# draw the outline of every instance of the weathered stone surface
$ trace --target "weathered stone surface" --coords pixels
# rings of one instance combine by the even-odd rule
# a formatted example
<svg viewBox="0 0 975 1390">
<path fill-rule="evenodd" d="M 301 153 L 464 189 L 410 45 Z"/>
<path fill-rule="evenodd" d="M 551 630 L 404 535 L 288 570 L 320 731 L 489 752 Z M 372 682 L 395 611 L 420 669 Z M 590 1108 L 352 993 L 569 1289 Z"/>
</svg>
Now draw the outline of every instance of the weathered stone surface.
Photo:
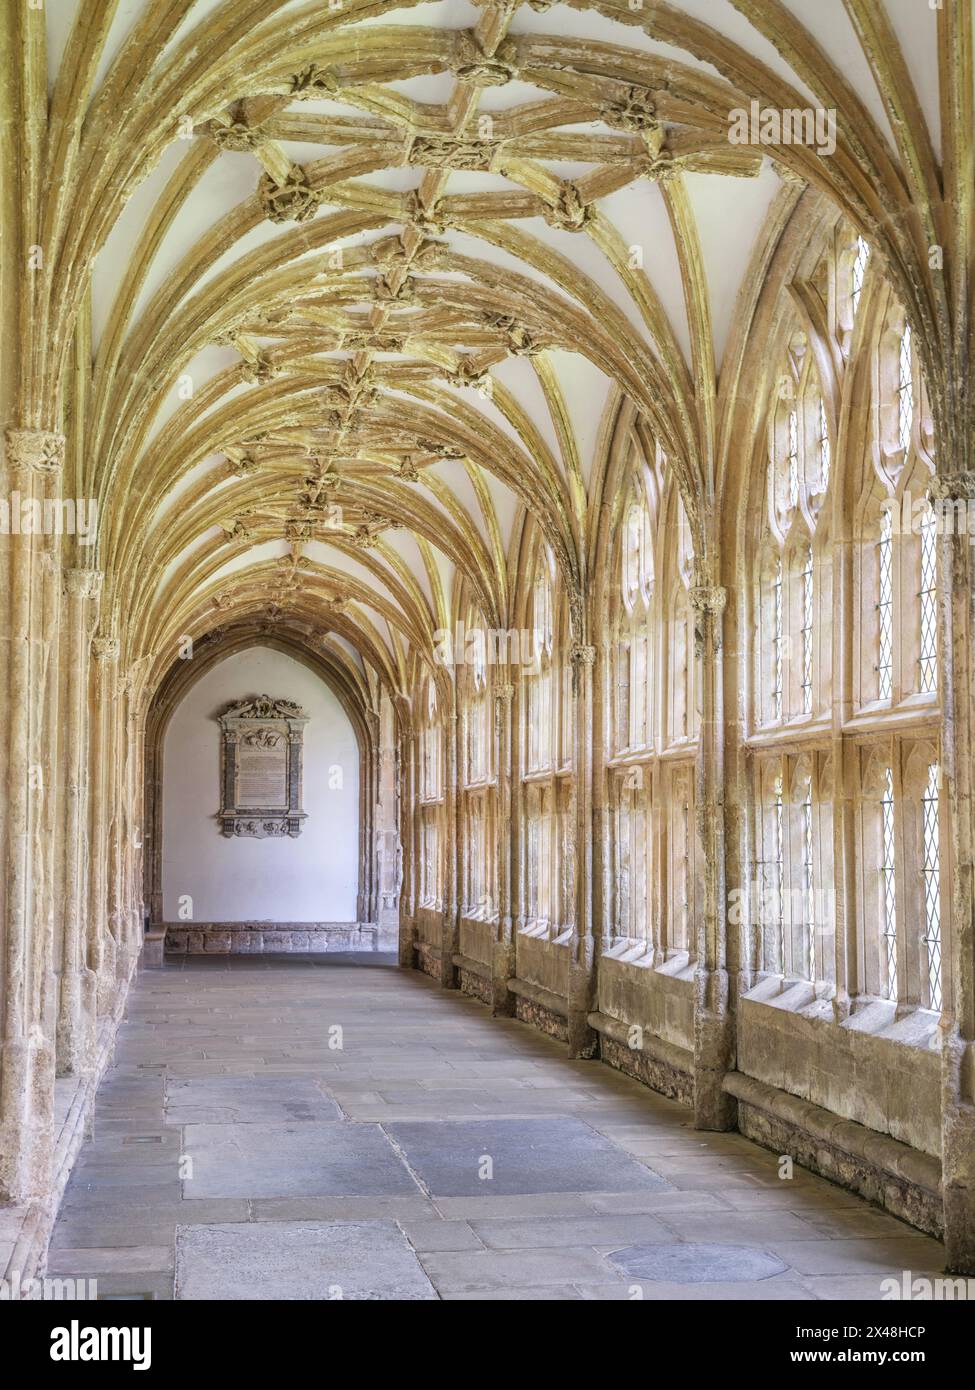
<svg viewBox="0 0 975 1390">
<path fill-rule="evenodd" d="M 630 1246 L 615 1252 L 609 1257 L 626 1275 L 636 1280 L 662 1281 L 672 1283 L 706 1283 L 747 1282 L 766 1279 L 785 1272 L 789 1267 L 778 1257 L 752 1247 L 707 1243 L 665 1244 Z"/>
<path fill-rule="evenodd" d="M 385 1127 L 406 1156 L 411 1168 L 435 1196 L 533 1193 L 641 1191 L 662 1186 L 659 1178 L 579 1120 L 554 1117 L 549 1120 L 392 1124 Z"/>
<path fill-rule="evenodd" d="M 177 1228 L 176 1298 L 222 1301 L 281 1300 L 323 1301 L 350 1300 L 434 1300 L 437 1294 L 396 1222 L 378 1220 L 367 1222 L 317 1222 L 190 1226 Z"/>
</svg>

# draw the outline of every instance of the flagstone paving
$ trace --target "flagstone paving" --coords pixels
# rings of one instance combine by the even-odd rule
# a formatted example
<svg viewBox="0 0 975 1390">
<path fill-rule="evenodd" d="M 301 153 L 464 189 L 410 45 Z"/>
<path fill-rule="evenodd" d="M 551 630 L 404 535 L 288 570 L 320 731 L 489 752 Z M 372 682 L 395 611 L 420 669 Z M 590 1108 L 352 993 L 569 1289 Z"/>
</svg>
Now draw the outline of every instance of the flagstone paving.
<svg viewBox="0 0 975 1390">
<path fill-rule="evenodd" d="M 800 1168 L 781 1180 L 777 1157 L 738 1135 L 697 1132 L 687 1110 L 597 1062 L 568 1060 L 562 1045 L 513 1020 L 491 1019 L 482 1005 L 397 967 L 389 955 L 338 955 L 300 958 L 190 957 L 139 977 L 113 1065 L 99 1092 L 92 1140 L 81 1151 L 53 1236 L 48 1273 L 94 1280 L 106 1298 L 487 1300 L 880 1299 L 886 1279 L 942 1273 L 941 1244 Z"/>
</svg>

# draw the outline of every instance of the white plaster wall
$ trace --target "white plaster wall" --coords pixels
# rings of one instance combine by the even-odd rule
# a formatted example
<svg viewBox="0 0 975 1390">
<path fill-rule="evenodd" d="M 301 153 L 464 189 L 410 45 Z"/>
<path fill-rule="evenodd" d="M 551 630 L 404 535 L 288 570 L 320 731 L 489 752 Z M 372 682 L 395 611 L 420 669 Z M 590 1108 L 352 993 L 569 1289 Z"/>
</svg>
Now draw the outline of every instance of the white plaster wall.
<svg viewBox="0 0 975 1390">
<path fill-rule="evenodd" d="M 330 688 L 302 663 L 270 648 L 256 647 L 225 658 L 193 685 L 173 714 L 165 736 L 163 756 L 163 912 L 166 921 L 180 921 L 179 898 L 186 893 L 192 897 L 192 921 L 355 921 L 358 859 L 358 747 L 351 723 Z M 304 735 L 303 808 L 308 816 L 297 839 L 224 838 L 218 827 L 221 736 L 216 717 L 229 702 L 263 694 L 298 702 L 309 716 Z M 329 787 L 336 768 L 341 769 L 341 789 Z"/>
</svg>

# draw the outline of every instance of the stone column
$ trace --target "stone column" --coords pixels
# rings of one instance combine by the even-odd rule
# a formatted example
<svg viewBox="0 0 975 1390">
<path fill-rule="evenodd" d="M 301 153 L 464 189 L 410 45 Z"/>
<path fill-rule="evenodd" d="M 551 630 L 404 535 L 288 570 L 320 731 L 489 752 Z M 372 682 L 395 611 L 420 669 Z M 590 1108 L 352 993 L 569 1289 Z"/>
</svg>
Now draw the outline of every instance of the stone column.
<svg viewBox="0 0 975 1390">
<path fill-rule="evenodd" d="M 515 996 L 508 990 L 508 981 L 515 975 L 515 949 L 513 903 L 514 867 L 517 852 L 512 811 L 512 750 L 515 685 L 502 680 L 494 689 L 494 752 L 497 783 L 495 854 L 497 885 L 497 922 L 492 959 L 491 996 L 491 1010 L 493 1016 L 510 1016 L 514 1014 Z"/>
<path fill-rule="evenodd" d="M 596 647 L 574 641 L 569 654 L 572 666 L 574 822 L 575 872 L 574 876 L 575 908 L 568 974 L 568 1046 L 571 1057 L 591 1057 L 595 1053 L 597 1038 L 588 1021 L 588 1016 L 594 1010 L 597 943 L 594 935 L 592 905 L 593 845 L 593 688 Z"/>
<path fill-rule="evenodd" d="M 136 933 L 134 919 L 135 911 L 130 882 L 132 855 L 131 819 L 133 796 L 131 781 L 135 704 L 133 697 L 133 676 L 127 671 L 117 679 L 114 707 L 114 746 L 113 811 L 109 836 L 110 904 L 109 921 L 117 944 L 116 976 L 120 993 L 124 995 L 137 963 L 141 943 Z"/>
<path fill-rule="evenodd" d="M 975 471 L 933 478 L 931 496 L 946 523 L 940 542 L 940 653 L 942 702 L 941 763 L 947 815 L 947 853 L 942 862 L 943 898 L 951 884 L 950 920 L 942 934 L 942 1148 L 945 1237 L 948 1270 L 975 1275 L 975 902 L 973 898 L 973 864 L 975 860 L 975 579 L 975 538 L 962 523 L 975 510 Z"/>
<path fill-rule="evenodd" d="M 418 795 L 418 754 L 416 733 L 412 727 L 406 727 L 400 737 L 400 835 L 403 848 L 402 867 L 403 872 L 399 902 L 399 965 L 406 968 L 416 968 L 415 931 L 415 918 L 417 899 L 418 829 L 416 810 Z"/>
<path fill-rule="evenodd" d="M 460 934 L 461 890 L 459 864 L 462 836 L 460 816 L 459 771 L 462 761 L 459 755 L 458 741 L 460 724 L 456 708 L 456 687 L 453 692 L 454 708 L 443 718 L 445 795 L 444 820 L 448 841 L 446 845 L 443 926 L 441 941 L 440 982 L 444 988 L 458 988 L 458 972 L 452 957 L 459 952 Z"/>
<path fill-rule="evenodd" d="M 695 994 L 694 1093 L 695 1126 L 702 1129 L 725 1130 L 735 1126 L 735 1102 L 722 1091 L 725 1074 L 734 1067 L 734 1019 L 727 956 L 727 901 L 725 877 L 724 715 L 722 641 L 727 591 L 718 586 L 696 585 L 688 593 L 695 616 L 695 656 L 700 674 L 700 730 L 696 780 L 697 829 L 705 863 L 703 906 L 697 925 Z"/>
<path fill-rule="evenodd" d="M 99 1016 L 113 1011 L 116 991 L 116 944 L 109 927 L 109 874 L 108 851 L 111 809 L 110 790 L 113 774 L 112 720 L 117 665 L 120 648 L 118 638 L 101 636 L 94 639 L 92 650 L 95 661 L 92 682 L 93 705 L 89 768 L 90 804 L 90 866 L 88 936 L 88 965 L 94 971 L 97 980 Z"/>
<path fill-rule="evenodd" d="M 30 516 L 29 532 L 7 536 L 2 547 L 6 612 L 4 620 L 5 656 L 3 702 L 6 707 L 6 743 L 3 759 L 5 813 L 1 844 L 3 881 L 0 956 L 0 1200 L 20 1200 L 46 1190 L 52 1155 L 54 1044 L 50 1005 L 53 997 L 49 931 L 52 907 L 42 845 L 46 797 L 51 794 L 54 769 L 45 716 L 47 653 L 56 636 L 57 613 L 49 610 L 43 571 L 51 552 L 33 525 L 51 483 L 60 476 L 65 438 L 49 430 L 7 429 L 4 487 L 13 515 L 21 522 Z"/>
<path fill-rule="evenodd" d="M 102 575 L 87 568 L 64 570 L 64 590 L 67 600 L 63 623 L 64 634 L 63 707 L 61 718 L 63 744 L 64 810 L 63 822 L 64 848 L 60 922 L 60 983 L 57 1030 L 57 1065 L 59 1075 L 73 1075 L 86 1069 L 92 1058 L 97 1012 L 97 993 L 94 973 L 88 966 L 85 934 L 88 765 L 87 761 L 89 654 L 91 635 L 91 608 L 97 604 Z"/>
<path fill-rule="evenodd" d="M 393 706 L 387 694 L 383 693 L 378 727 L 378 800 L 376 810 L 376 836 L 378 847 L 378 898 L 377 917 L 379 944 L 383 949 L 391 949 L 395 944 L 394 937 L 398 927 L 403 866 L 399 824 L 399 756 L 395 740 L 395 720 Z"/>
</svg>

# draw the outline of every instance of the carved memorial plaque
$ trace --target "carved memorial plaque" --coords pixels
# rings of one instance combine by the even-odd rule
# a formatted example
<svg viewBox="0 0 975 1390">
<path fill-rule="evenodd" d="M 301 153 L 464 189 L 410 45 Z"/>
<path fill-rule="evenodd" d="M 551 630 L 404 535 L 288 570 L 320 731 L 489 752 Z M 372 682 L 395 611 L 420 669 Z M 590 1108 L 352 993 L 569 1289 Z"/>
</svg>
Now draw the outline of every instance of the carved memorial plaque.
<svg viewBox="0 0 975 1390">
<path fill-rule="evenodd" d="M 220 821 L 224 836 L 242 835 L 260 838 L 272 836 L 298 836 L 305 813 L 301 810 L 303 729 L 308 717 L 296 703 L 263 695 L 231 704 L 219 718 L 223 736 Z"/>
</svg>

